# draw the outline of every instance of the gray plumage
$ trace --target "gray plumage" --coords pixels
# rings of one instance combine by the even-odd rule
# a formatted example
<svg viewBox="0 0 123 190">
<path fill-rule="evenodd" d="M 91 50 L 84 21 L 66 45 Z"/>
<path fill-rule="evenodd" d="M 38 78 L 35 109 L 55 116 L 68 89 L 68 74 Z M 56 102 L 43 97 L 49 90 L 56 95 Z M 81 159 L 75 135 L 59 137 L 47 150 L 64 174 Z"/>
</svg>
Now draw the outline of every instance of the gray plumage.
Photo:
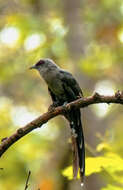
<svg viewBox="0 0 123 190">
<path fill-rule="evenodd" d="M 72 75 L 72 74 L 62 69 L 55 64 L 52 60 L 48 59 L 41 59 L 40 61 L 30 68 L 31 69 L 37 69 L 39 72 L 41 76 L 45 81 L 47 83 L 49 92 L 51 96 L 53 102 L 53 106 L 59 106 L 65 104 L 63 103 L 68 103 L 73 101 L 77 99 L 82 96 L 82 92 L 80 87 L 79 86 L 79 85 L 75 79 Z M 78 168 L 80 171 L 80 177 L 83 184 L 83 182 L 85 171 L 85 152 L 84 139 L 82 126 L 81 119 L 80 109 L 76 108 L 71 108 L 64 116 L 66 117 L 70 124 L 71 132 L 72 136 L 73 152 L 73 170 L 74 178 L 76 178 L 78 172 Z"/>
</svg>

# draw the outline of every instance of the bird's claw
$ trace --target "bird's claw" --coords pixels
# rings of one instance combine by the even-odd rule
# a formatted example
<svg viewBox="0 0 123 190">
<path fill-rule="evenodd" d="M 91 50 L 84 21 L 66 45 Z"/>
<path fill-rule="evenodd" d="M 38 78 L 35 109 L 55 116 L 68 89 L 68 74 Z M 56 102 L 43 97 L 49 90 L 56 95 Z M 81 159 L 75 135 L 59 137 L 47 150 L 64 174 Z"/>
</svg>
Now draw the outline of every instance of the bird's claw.
<svg viewBox="0 0 123 190">
<path fill-rule="evenodd" d="M 54 111 L 55 107 L 52 106 L 54 105 L 50 105 L 48 109 L 48 111 Z"/>
<path fill-rule="evenodd" d="M 66 111 L 66 105 L 68 104 L 67 100 L 66 102 L 64 102 L 62 106 L 64 110 L 65 109 Z"/>
<path fill-rule="evenodd" d="M 67 101 L 65 102 L 64 103 L 62 106 L 65 106 L 69 103 Z"/>
<path fill-rule="evenodd" d="M 58 103 L 56 102 L 52 104 L 51 104 L 48 109 L 48 111 L 54 111 L 54 110 L 58 105 Z"/>
</svg>

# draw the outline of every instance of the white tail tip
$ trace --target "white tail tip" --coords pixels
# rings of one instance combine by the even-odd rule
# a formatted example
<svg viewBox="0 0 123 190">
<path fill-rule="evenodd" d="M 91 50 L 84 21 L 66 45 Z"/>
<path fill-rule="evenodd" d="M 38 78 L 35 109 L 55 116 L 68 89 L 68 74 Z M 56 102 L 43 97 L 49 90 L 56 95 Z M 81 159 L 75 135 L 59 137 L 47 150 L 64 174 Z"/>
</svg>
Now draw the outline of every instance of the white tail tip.
<svg viewBox="0 0 123 190">
<path fill-rule="evenodd" d="M 84 185 L 84 183 L 81 183 L 81 187 L 85 186 Z"/>
</svg>

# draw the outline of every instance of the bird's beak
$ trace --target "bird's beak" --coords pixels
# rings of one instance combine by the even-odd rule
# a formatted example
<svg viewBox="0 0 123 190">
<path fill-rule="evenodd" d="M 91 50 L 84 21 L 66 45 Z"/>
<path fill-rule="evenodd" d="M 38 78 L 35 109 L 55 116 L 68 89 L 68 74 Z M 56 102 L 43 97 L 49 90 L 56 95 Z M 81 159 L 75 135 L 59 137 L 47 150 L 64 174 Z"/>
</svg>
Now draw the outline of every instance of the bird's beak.
<svg viewBox="0 0 123 190">
<path fill-rule="evenodd" d="M 33 66 L 29 67 L 29 69 L 36 69 L 36 66 L 34 64 Z"/>
</svg>

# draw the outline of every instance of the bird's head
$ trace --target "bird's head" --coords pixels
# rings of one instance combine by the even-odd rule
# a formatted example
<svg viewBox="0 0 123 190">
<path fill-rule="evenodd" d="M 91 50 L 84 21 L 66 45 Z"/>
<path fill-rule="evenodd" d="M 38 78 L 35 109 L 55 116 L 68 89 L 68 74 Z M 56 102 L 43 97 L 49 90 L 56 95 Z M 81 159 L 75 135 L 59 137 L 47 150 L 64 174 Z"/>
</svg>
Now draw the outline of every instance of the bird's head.
<svg viewBox="0 0 123 190">
<path fill-rule="evenodd" d="M 39 71 L 40 72 L 45 72 L 43 71 L 57 68 L 57 66 L 51 59 L 45 58 L 47 59 L 41 59 L 34 65 L 29 68 L 30 69 L 35 69 Z"/>
</svg>

